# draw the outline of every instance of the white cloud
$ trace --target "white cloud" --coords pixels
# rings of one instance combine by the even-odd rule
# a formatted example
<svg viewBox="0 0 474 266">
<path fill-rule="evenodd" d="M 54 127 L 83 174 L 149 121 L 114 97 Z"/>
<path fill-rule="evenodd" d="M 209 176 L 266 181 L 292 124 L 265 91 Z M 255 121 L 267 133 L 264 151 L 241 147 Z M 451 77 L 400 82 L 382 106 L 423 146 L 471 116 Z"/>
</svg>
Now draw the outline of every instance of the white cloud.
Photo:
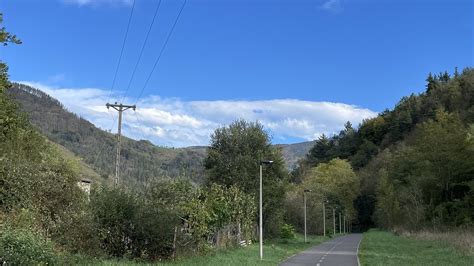
<svg viewBox="0 0 474 266">
<path fill-rule="evenodd" d="M 57 84 L 61 83 L 62 82 L 66 81 L 66 75 L 62 73 L 58 73 L 48 77 L 47 79 L 48 83 Z"/>
<path fill-rule="evenodd" d="M 80 6 L 95 5 L 107 4 L 110 5 L 131 5 L 133 1 L 134 0 L 61 0 L 64 2 L 68 4 L 72 4 Z"/>
<path fill-rule="evenodd" d="M 337 13 L 341 11 L 342 11 L 342 0 L 328 0 L 321 4 L 320 7 L 321 9 L 332 12 Z"/>
<path fill-rule="evenodd" d="M 312 140 L 324 133 L 330 135 L 342 129 L 345 122 L 350 120 L 353 125 L 359 124 L 363 119 L 375 116 L 376 113 L 368 109 L 341 103 L 307 101 L 294 99 L 281 99 L 254 101 L 234 100 L 204 101 L 185 101 L 175 98 L 163 98 L 156 96 L 150 96 L 138 101 L 136 113 L 132 110 L 124 112 L 124 120 L 123 124 L 124 134 L 135 139 L 148 139 L 158 145 L 179 147 L 197 145 L 207 145 L 211 134 L 216 128 L 230 123 L 235 120 L 240 118 L 252 121 L 260 121 L 273 137 L 273 139 L 283 143 L 287 140 Z M 106 109 L 105 104 L 111 98 L 115 99 L 120 98 L 118 94 L 109 98 L 109 91 L 95 88 L 56 88 L 33 82 L 21 82 L 44 91 L 59 100 L 71 111 L 87 119 L 100 128 L 116 132 L 116 126 L 113 119 L 117 115 L 115 111 Z M 124 102 L 134 103 L 135 99 L 125 99 Z"/>
</svg>

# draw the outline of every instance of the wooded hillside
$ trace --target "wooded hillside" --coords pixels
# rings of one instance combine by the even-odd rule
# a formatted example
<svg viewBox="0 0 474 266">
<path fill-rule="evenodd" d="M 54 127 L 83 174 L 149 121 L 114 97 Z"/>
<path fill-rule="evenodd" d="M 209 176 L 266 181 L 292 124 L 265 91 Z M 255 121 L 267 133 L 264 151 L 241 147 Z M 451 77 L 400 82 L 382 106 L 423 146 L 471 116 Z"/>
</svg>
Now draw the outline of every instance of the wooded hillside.
<svg viewBox="0 0 474 266">
<path fill-rule="evenodd" d="M 115 155 L 116 139 L 115 135 L 98 128 L 88 121 L 70 112 L 57 100 L 39 90 L 22 84 L 14 83 L 9 91 L 16 101 L 20 103 L 22 110 L 28 115 L 30 122 L 51 140 L 65 147 L 81 158 L 105 178 L 113 176 L 115 169 Z M 203 179 L 203 171 L 202 162 L 206 151 L 206 147 L 186 148 L 179 149 L 159 147 L 146 140 L 136 141 L 123 136 L 122 140 L 121 175 L 125 182 L 143 182 L 150 179 L 167 177 L 172 178 L 182 177 L 190 179 L 199 184 Z"/>
<path fill-rule="evenodd" d="M 430 74 L 427 79 L 426 91 L 418 95 L 413 94 L 402 98 L 393 110 L 385 110 L 376 117 L 363 121 L 359 128 L 354 128 L 349 124 L 337 135 L 330 137 L 324 136 L 320 137 L 305 159 L 300 162 L 299 166 L 293 173 L 293 181 L 299 183 L 305 180 L 306 176 L 311 175 L 312 169 L 321 163 L 326 163 L 335 158 L 347 159 L 361 180 L 360 194 L 355 202 L 355 206 L 358 212 L 358 219 L 353 221 L 364 229 L 376 225 L 387 228 L 402 227 L 417 228 L 429 225 L 468 225 L 474 223 L 474 70 L 469 68 L 460 73 L 456 70 L 452 76 L 446 72 L 435 75 Z"/>
<path fill-rule="evenodd" d="M 11 89 L 7 91 L 20 105 L 22 111 L 26 113 L 31 123 L 35 126 L 52 141 L 63 146 L 81 158 L 105 179 L 109 179 L 114 175 L 115 167 L 115 151 L 116 139 L 115 135 L 98 128 L 88 121 L 67 110 L 58 100 L 39 90 L 23 84 L 13 83 Z M 165 177 L 174 178 L 180 177 L 190 179 L 196 183 L 202 183 L 204 175 L 203 161 L 207 152 L 207 147 L 203 146 L 180 148 L 159 147 L 146 140 L 137 141 L 123 136 L 122 141 L 121 174 L 126 182 L 144 182 L 152 178 L 161 178 Z M 312 145 L 312 142 L 301 142 L 303 143 L 276 145 L 282 149 L 287 168 L 293 168 L 298 160 L 304 156 Z"/>
</svg>

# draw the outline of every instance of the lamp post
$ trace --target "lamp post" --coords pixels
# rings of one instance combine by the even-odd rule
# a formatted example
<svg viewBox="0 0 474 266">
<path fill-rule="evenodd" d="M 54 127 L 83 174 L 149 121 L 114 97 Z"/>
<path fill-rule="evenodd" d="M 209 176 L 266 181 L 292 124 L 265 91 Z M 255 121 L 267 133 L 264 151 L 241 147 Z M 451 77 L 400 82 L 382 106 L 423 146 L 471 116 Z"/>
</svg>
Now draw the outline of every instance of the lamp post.
<svg viewBox="0 0 474 266">
<path fill-rule="evenodd" d="M 262 175 L 263 169 L 263 165 L 266 164 L 268 165 L 273 163 L 274 162 L 270 160 L 266 160 L 264 161 L 260 161 L 260 168 L 259 193 L 259 243 L 260 257 L 261 261 L 263 258 L 263 209 L 262 207 L 263 197 L 262 193 L 263 189 Z"/>
<path fill-rule="evenodd" d="M 344 228 L 344 233 L 346 233 L 346 216 L 345 215 L 343 216 L 344 224 L 343 222 Z"/>
<path fill-rule="evenodd" d="M 328 203 L 328 200 L 324 200 L 323 203 L 323 236 L 326 236 L 326 222 L 325 207 L 325 203 Z"/>
<path fill-rule="evenodd" d="M 307 209 L 306 198 L 306 194 L 307 192 L 311 192 L 312 191 L 308 189 L 304 189 L 303 197 L 304 199 L 304 242 L 307 243 Z"/>
<path fill-rule="evenodd" d="M 335 211 L 334 207 L 332 208 L 333 214 L 333 234 L 335 237 L 336 233 L 336 228 L 335 215 Z"/>
<path fill-rule="evenodd" d="M 339 212 L 339 232 L 341 235 L 342 231 L 342 223 L 341 216 L 341 212 Z"/>
</svg>

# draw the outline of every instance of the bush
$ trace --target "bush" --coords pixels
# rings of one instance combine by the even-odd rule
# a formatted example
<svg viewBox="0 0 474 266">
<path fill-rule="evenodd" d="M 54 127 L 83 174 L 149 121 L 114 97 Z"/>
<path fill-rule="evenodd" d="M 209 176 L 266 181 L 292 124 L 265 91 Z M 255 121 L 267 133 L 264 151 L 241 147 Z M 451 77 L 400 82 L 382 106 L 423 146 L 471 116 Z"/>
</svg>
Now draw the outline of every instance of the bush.
<svg viewBox="0 0 474 266">
<path fill-rule="evenodd" d="M 55 253 L 52 243 L 41 236 L 30 231 L 24 230 L 20 230 L 2 229 L 0 236 L 0 263 L 10 265 L 33 265 L 56 264 L 58 260 L 58 258 Z"/>
<path fill-rule="evenodd" d="M 286 223 L 282 225 L 281 230 L 281 238 L 284 239 L 294 239 L 296 237 L 295 234 L 295 228 L 291 225 Z"/>
</svg>

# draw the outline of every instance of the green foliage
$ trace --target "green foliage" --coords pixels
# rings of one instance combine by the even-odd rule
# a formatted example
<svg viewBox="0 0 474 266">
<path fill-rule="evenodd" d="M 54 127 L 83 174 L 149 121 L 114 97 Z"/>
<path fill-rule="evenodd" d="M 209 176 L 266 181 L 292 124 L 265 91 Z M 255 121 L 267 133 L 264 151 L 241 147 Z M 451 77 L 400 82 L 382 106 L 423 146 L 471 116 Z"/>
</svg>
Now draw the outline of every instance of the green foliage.
<svg viewBox="0 0 474 266">
<path fill-rule="evenodd" d="M 395 235 L 391 233 L 377 230 L 371 230 L 364 233 L 359 252 L 359 256 L 361 265 L 467 265 L 472 265 L 473 260 L 473 256 L 464 255 L 454 248 L 446 243 L 432 240 L 419 240 Z"/>
<path fill-rule="evenodd" d="M 386 161 L 386 166 L 379 171 L 380 175 L 377 192 L 377 216 L 379 224 L 387 228 L 392 228 L 396 226 L 405 226 L 411 228 L 416 228 L 425 224 L 440 224 L 453 225 L 470 224 L 474 221 L 472 189 L 469 185 L 474 174 L 474 152 L 470 150 L 469 136 L 467 130 L 457 115 L 438 111 L 435 119 L 418 124 L 411 138 L 407 140 L 405 145 L 399 145 L 391 152 L 391 156 Z"/>
<path fill-rule="evenodd" d="M 456 72 L 452 77 L 446 72 L 428 76 L 426 92 L 402 98 L 393 110 L 385 110 L 376 117 L 365 120 L 355 131 L 348 125 L 338 134 L 329 138 L 322 136 L 293 173 L 292 181 L 301 182 L 317 164 L 327 162 L 334 158 L 348 159 L 361 178 L 361 192 L 355 203 L 359 213 L 358 219 L 364 228 L 373 225 L 372 217 L 373 211 L 377 209 L 376 217 L 380 226 L 393 226 L 395 220 L 387 217 L 399 217 L 395 214 L 399 211 L 402 216 L 400 224 L 415 225 L 421 226 L 426 221 L 452 225 L 469 224 L 473 221 L 473 208 L 472 175 L 474 158 L 472 150 L 470 127 L 474 122 L 474 69 L 466 68 L 462 73 Z M 410 208 L 415 211 L 413 215 L 403 216 Z M 391 205 L 399 204 L 400 210 Z M 397 197 L 394 203 L 389 197 Z M 377 195 L 387 195 L 383 196 L 376 199 Z"/>
<path fill-rule="evenodd" d="M 252 235 L 252 227 L 256 209 L 253 198 L 234 187 L 227 188 L 215 184 L 207 188 L 202 189 L 193 187 L 189 181 L 178 180 L 174 181 L 157 180 L 151 183 L 146 187 L 139 190 L 126 190 L 122 188 L 103 188 L 92 191 L 90 204 L 93 220 L 89 230 L 98 235 L 101 248 L 110 256 L 136 258 L 148 260 L 154 260 L 173 257 L 178 253 L 204 253 L 216 245 L 215 241 L 209 241 L 221 230 L 231 226 L 240 229 L 238 236 L 242 239 L 250 239 Z M 233 246 L 239 243 L 235 240 Z"/>
<path fill-rule="evenodd" d="M 253 197 L 243 192 L 238 188 L 234 186 L 228 188 L 215 184 L 211 184 L 208 188 L 198 189 L 196 197 L 190 200 L 184 204 L 184 212 L 186 216 L 187 229 L 197 248 L 202 250 L 206 248 L 207 242 L 206 240 L 215 235 L 222 229 L 231 226 L 238 229 L 237 240 L 250 240 L 253 236 L 253 222 L 256 215 L 256 205 Z"/>
<path fill-rule="evenodd" d="M 1 27 L 0 30 L 0 43 L 1 43 L 5 46 L 9 45 L 7 44 L 10 43 L 17 44 L 21 44 L 21 41 L 14 35 L 7 31 L 5 27 Z M 4 23 L 3 22 L 3 15 L 4 14 L 0 13 L 0 24 Z"/>
<path fill-rule="evenodd" d="M 200 256 L 194 256 L 187 258 L 181 259 L 171 262 L 165 262 L 157 264 L 159 265 L 196 266 L 220 266 L 224 265 L 228 266 L 253 265 L 277 265 L 289 257 L 293 255 L 308 249 L 312 246 L 319 244 L 328 239 L 328 238 L 320 236 L 307 236 L 307 243 L 304 242 L 303 236 L 298 234 L 294 239 L 288 239 L 283 241 L 279 239 L 266 240 L 264 247 L 264 259 L 261 261 L 258 255 L 259 251 L 259 247 L 258 243 L 254 243 L 246 247 L 238 248 L 230 248 L 219 250 L 213 253 Z M 110 265 L 115 264 L 113 261 Z"/>
<path fill-rule="evenodd" d="M 284 224 L 282 225 L 281 230 L 281 238 L 284 239 L 294 239 L 296 236 L 295 229 L 293 225 L 284 223 L 286 224 Z"/>
<path fill-rule="evenodd" d="M 208 150 L 208 154 L 204 163 L 208 175 L 207 180 L 207 184 L 217 183 L 228 187 L 235 186 L 244 192 L 254 196 L 258 195 L 259 181 L 259 165 L 261 160 L 274 160 L 273 164 L 264 167 L 263 176 L 263 196 L 264 200 L 263 207 L 265 215 L 264 218 L 264 226 L 267 236 L 277 236 L 279 232 L 283 216 L 283 207 L 285 188 L 288 178 L 288 174 L 284 167 L 284 163 L 281 151 L 271 146 L 269 137 L 259 122 L 253 123 L 240 120 L 233 123 L 227 127 L 218 128 L 211 137 L 211 144 Z"/>
<path fill-rule="evenodd" d="M 107 253 L 113 256 L 120 257 L 124 256 L 129 251 L 128 241 L 133 236 L 135 225 L 133 224 L 139 205 L 135 196 L 131 193 L 125 191 L 120 188 L 102 188 L 101 190 L 91 193 L 91 201 L 92 211 L 97 227 L 98 234 L 101 240 L 102 245 Z"/>
<path fill-rule="evenodd" d="M 315 167 L 311 174 L 304 179 L 301 188 L 309 189 L 320 195 L 331 203 L 334 207 L 338 206 L 344 210 L 347 215 L 354 217 L 355 215 L 355 211 L 353 207 L 353 202 L 358 195 L 359 187 L 359 180 L 357 175 L 355 174 L 350 165 L 346 160 L 334 159 L 326 163 L 322 163 Z"/>
<path fill-rule="evenodd" d="M 380 171 L 380 177 L 378 182 L 377 191 L 377 197 L 376 210 L 374 214 L 379 225 L 384 228 L 393 228 L 397 225 L 402 221 L 400 214 L 401 214 L 401 210 L 400 203 L 397 197 L 395 189 L 393 183 L 389 181 L 388 174 L 384 171 Z"/>
<path fill-rule="evenodd" d="M 308 171 L 301 184 L 295 185 L 288 191 L 286 202 L 286 220 L 297 228 L 301 233 L 303 230 L 303 223 L 304 219 L 302 210 L 303 204 L 303 196 L 304 190 L 310 190 L 310 192 L 306 192 L 307 202 L 307 210 L 308 232 L 315 234 L 323 232 L 323 201 L 327 201 L 325 205 L 327 229 L 332 225 L 333 207 L 338 213 L 342 212 L 346 215 L 348 220 L 354 219 L 357 213 L 353 206 L 354 201 L 358 195 L 359 191 L 359 179 L 352 169 L 351 165 L 345 160 L 337 159 L 333 159 L 326 163 L 322 163 Z"/>
<path fill-rule="evenodd" d="M 53 244 L 49 241 L 45 240 L 42 236 L 26 230 L 14 230 L 7 228 L 2 228 L 0 236 L 0 261 L 9 265 L 48 265 L 55 264 L 58 260 L 58 258 L 54 251 Z"/>
<path fill-rule="evenodd" d="M 84 163 L 90 165 L 99 175 L 104 183 L 110 183 L 109 176 L 113 176 L 115 168 L 116 135 L 98 128 L 88 121 L 68 111 L 61 103 L 44 92 L 23 84 L 13 83 L 12 88 L 8 90 L 8 94 L 19 103 L 21 110 L 28 115 L 28 120 L 50 140 L 64 147 L 75 155 L 83 159 Z M 146 183 L 156 178 L 168 177 L 173 178 L 187 178 L 196 183 L 202 183 L 204 178 L 203 161 L 206 151 L 206 147 L 172 148 L 158 147 L 145 140 L 136 141 L 126 137 L 122 137 L 121 168 L 122 181 L 128 185 L 134 185 L 138 183 Z"/>
<path fill-rule="evenodd" d="M 330 159 L 331 155 L 330 156 L 331 145 L 330 141 L 327 136 L 323 134 L 316 141 L 314 145 L 310 150 L 308 154 L 308 163 L 311 165 L 315 165 L 321 162 L 326 162 Z"/>
</svg>

